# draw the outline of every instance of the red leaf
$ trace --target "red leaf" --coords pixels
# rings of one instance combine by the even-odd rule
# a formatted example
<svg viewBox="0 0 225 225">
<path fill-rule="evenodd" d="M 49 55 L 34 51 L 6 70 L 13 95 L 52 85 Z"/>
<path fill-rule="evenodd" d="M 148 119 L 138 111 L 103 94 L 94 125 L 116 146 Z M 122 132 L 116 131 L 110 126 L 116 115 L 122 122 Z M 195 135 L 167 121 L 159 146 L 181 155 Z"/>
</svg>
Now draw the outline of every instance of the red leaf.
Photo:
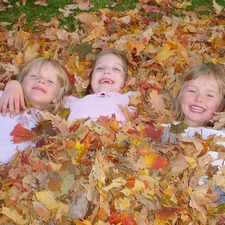
<svg viewBox="0 0 225 225">
<path fill-rule="evenodd" d="M 110 224 L 129 225 L 137 225 L 137 224 L 132 215 L 126 212 L 122 213 L 119 217 L 115 212 L 112 212 L 108 220 L 108 221 Z"/>
<path fill-rule="evenodd" d="M 133 129 L 128 129 L 127 132 L 129 134 L 135 134 L 139 136 L 140 134 L 141 133 L 137 130 Z"/>
<path fill-rule="evenodd" d="M 145 129 L 146 136 L 154 139 L 157 139 L 161 137 L 163 128 L 161 127 L 157 130 L 155 130 L 153 126 L 150 126 L 146 128 Z"/>
<path fill-rule="evenodd" d="M 13 136 L 13 142 L 16 143 L 20 143 L 26 141 L 34 141 L 36 139 L 36 135 L 34 133 L 27 129 L 23 127 L 21 123 L 18 123 L 14 128 L 12 132 L 11 131 L 10 135 Z"/>
<path fill-rule="evenodd" d="M 25 164 L 30 165 L 29 159 L 28 155 L 23 152 L 21 152 L 21 161 Z"/>
</svg>

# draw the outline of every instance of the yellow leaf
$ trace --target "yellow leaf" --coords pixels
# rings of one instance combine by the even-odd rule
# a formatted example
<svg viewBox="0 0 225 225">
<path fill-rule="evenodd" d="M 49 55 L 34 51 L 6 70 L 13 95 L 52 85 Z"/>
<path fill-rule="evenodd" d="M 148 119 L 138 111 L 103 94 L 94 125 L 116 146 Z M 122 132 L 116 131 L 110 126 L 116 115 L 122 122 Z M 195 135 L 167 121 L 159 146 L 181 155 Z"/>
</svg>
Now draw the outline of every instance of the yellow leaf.
<svg viewBox="0 0 225 225">
<path fill-rule="evenodd" d="M 20 216 L 16 210 L 12 210 L 8 208 L 4 207 L 3 207 L 1 211 L 1 213 L 5 215 L 11 219 L 18 224 L 23 225 L 24 223 L 24 225 L 28 223 L 29 223 L 29 219 L 28 218 L 26 219 L 25 220 L 21 214 Z"/>
<path fill-rule="evenodd" d="M 142 144 L 143 143 L 139 140 L 136 139 L 132 141 L 132 144 L 136 146 L 138 146 Z"/>
<path fill-rule="evenodd" d="M 80 143 L 80 142 L 76 140 L 75 147 L 80 155 L 82 153 L 82 149 L 84 146 L 84 145 Z"/>
<path fill-rule="evenodd" d="M 91 222 L 87 220 L 82 220 L 84 221 L 75 221 L 73 222 L 77 225 L 92 225 L 92 223 Z"/>
<path fill-rule="evenodd" d="M 166 44 L 166 46 L 165 44 L 159 53 L 158 53 L 154 59 L 156 61 L 164 61 L 166 60 L 171 56 L 175 55 L 176 50 L 171 50 L 171 49 L 170 45 Z"/>
<path fill-rule="evenodd" d="M 58 203 L 56 200 L 56 195 L 55 197 L 54 192 L 47 190 L 42 190 L 44 191 L 40 191 L 36 193 L 36 197 L 38 201 L 42 202 L 46 207 L 50 209 L 52 206 Z"/>
<path fill-rule="evenodd" d="M 197 163 L 195 159 L 194 158 L 189 156 L 186 156 L 184 157 L 188 164 L 189 164 L 190 168 L 194 168 L 197 167 Z"/>
<path fill-rule="evenodd" d="M 119 203 L 121 210 L 124 210 L 130 207 L 130 200 L 127 198 L 125 198 Z"/>
<path fill-rule="evenodd" d="M 25 63 L 26 63 L 35 58 L 38 56 L 39 44 L 35 43 L 37 44 L 31 45 L 33 46 L 28 46 L 26 50 L 24 55 L 24 59 Z"/>
</svg>

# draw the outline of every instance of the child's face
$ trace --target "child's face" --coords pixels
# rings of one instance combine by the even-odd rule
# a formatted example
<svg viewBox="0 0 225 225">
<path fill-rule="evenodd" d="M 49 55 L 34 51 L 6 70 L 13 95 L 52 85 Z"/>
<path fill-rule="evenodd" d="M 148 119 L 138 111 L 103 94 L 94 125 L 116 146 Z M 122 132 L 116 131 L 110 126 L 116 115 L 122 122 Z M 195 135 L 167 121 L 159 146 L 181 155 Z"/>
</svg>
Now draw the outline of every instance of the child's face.
<svg viewBox="0 0 225 225">
<path fill-rule="evenodd" d="M 24 78 L 21 84 L 24 92 L 24 94 L 32 105 L 38 108 L 49 104 L 52 102 L 54 102 L 58 93 L 60 84 L 57 76 L 57 72 L 51 63 L 49 62 L 44 63 L 40 70 L 41 63 L 39 62 L 34 64 L 30 67 L 28 74 L 24 77 Z"/>
<path fill-rule="evenodd" d="M 215 77 L 212 75 L 208 75 L 210 76 L 202 76 L 194 80 L 188 81 L 186 86 L 183 92 L 183 94 L 181 102 L 181 106 L 182 110 L 185 115 L 185 117 L 184 122 L 190 126 L 200 126 L 206 121 L 207 121 L 212 118 L 213 114 L 213 112 L 217 111 L 220 104 L 222 100 L 222 94 L 220 93 L 218 84 Z"/>
<path fill-rule="evenodd" d="M 123 68 L 123 64 L 122 60 L 115 55 L 110 53 L 105 55 L 104 55 L 97 60 L 95 67 L 92 74 L 91 86 L 94 93 L 107 92 L 119 92 L 122 88 L 124 86 L 125 80 L 125 72 Z"/>
</svg>

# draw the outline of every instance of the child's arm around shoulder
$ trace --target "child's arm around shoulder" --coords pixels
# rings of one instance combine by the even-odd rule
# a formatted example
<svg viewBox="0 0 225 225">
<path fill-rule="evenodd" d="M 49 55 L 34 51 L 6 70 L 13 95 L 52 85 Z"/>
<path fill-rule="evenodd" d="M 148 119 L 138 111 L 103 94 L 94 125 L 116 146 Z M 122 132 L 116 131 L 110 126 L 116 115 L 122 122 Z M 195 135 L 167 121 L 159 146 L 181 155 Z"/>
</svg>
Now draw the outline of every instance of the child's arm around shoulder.
<svg viewBox="0 0 225 225">
<path fill-rule="evenodd" d="M 6 84 L 6 85 L 3 93 L 0 100 L 0 112 L 4 117 L 6 114 L 8 108 L 9 110 L 11 118 L 12 117 L 21 110 L 26 109 L 23 93 L 23 91 L 21 85 L 18 81 L 14 80 L 10 81 Z"/>
</svg>

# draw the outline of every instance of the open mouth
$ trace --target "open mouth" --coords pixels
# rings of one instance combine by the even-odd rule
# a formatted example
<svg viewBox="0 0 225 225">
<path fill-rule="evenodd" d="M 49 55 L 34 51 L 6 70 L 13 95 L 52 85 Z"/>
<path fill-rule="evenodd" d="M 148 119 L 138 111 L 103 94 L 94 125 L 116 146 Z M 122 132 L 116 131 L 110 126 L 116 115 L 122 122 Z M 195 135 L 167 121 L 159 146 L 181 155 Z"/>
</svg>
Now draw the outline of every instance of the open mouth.
<svg viewBox="0 0 225 225">
<path fill-rule="evenodd" d="M 102 84 L 113 84 L 115 82 L 113 80 L 109 79 L 101 79 L 100 82 Z"/>
<path fill-rule="evenodd" d="M 196 106 L 192 106 L 190 107 L 191 111 L 198 112 L 200 113 L 205 112 L 205 109 L 201 107 Z"/>
</svg>

